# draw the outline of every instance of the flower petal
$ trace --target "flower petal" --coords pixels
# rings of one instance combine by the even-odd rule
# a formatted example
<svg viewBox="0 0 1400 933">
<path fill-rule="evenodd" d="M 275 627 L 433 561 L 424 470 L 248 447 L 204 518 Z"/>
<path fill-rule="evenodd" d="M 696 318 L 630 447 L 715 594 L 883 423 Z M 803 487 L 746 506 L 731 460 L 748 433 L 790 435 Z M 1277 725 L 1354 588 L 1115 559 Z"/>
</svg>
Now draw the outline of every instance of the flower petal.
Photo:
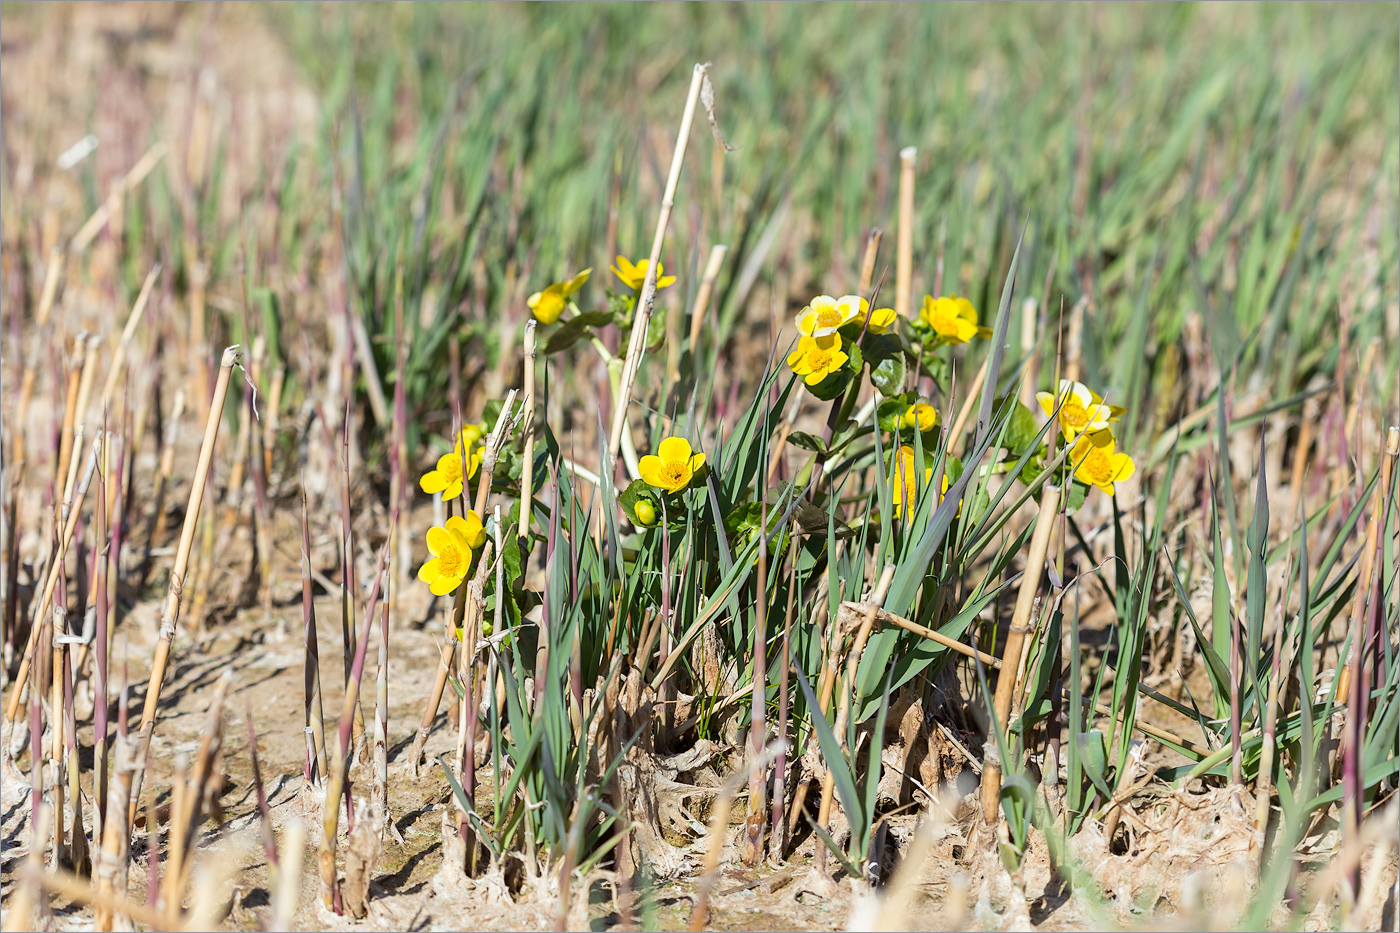
<svg viewBox="0 0 1400 933">
<path fill-rule="evenodd" d="M 439 555 L 452 544 L 451 536 L 445 528 L 440 526 L 431 526 L 426 533 L 426 540 L 428 549 L 435 557 Z"/>
<path fill-rule="evenodd" d="M 1055 398 L 1048 392 L 1040 391 L 1035 394 L 1040 406 L 1047 417 L 1052 416 L 1055 405 Z"/>
<path fill-rule="evenodd" d="M 677 277 L 673 275 L 671 276 L 664 276 L 659 278 L 656 286 L 658 290 L 669 286 L 675 283 Z"/>
<path fill-rule="evenodd" d="M 420 581 L 431 585 L 440 575 L 440 562 L 437 557 L 433 557 L 422 565 L 418 570 L 417 577 Z"/>
<path fill-rule="evenodd" d="M 440 471 L 434 470 L 423 475 L 420 480 L 420 487 L 425 493 L 433 494 L 444 491 L 448 484 L 446 477 Z"/>
<path fill-rule="evenodd" d="M 454 591 L 463 581 L 462 577 L 442 575 L 430 583 L 430 591 L 437 596 L 442 596 L 447 595 Z"/>
<path fill-rule="evenodd" d="M 1113 481 L 1126 480 L 1135 474 L 1135 464 L 1127 453 L 1116 453 L 1111 455 L 1111 474 Z"/>
<path fill-rule="evenodd" d="M 566 296 L 572 295 L 588 281 L 592 271 L 591 267 L 580 272 L 563 284 L 562 292 Z"/>
<path fill-rule="evenodd" d="M 706 455 L 702 452 L 694 452 L 690 458 L 689 465 L 692 473 L 697 473 L 704 467 L 706 460 Z"/>
<path fill-rule="evenodd" d="M 662 471 L 664 465 L 661 457 L 654 455 L 646 455 L 639 460 L 638 471 L 641 478 L 651 486 L 664 489 L 666 486 Z"/>
<path fill-rule="evenodd" d="M 658 450 L 661 460 L 667 463 L 685 463 L 690 459 L 692 452 L 691 446 L 687 440 L 681 437 L 669 437 L 661 441 Z"/>
</svg>

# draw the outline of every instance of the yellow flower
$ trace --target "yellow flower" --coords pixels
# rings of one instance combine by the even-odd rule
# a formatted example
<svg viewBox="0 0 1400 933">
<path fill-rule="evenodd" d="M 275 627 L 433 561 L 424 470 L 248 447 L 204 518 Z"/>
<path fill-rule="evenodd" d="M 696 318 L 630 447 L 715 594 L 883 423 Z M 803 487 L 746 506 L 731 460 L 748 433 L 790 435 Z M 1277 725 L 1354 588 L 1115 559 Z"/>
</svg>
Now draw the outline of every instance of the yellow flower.
<svg viewBox="0 0 1400 933">
<path fill-rule="evenodd" d="M 547 325 L 551 325 L 557 322 L 566 306 L 569 298 L 587 282 L 592 270 L 589 267 L 566 281 L 553 283 L 540 292 L 532 294 L 527 300 L 527 305 L 538 322 Z"/>
<path fill-rule="evenodd" d="M 634 290 L 639 290 L 643 287 L 649 266 L 649 259 L 643 259 L 634 264 L 622 255 L 617 255 L 616 264 L 612 266 L 612 271 L 626 285 Z M 664 264 L 658 263 L 656 286 L 658 290 L 669 286 L 676 281 L 675 276 L 664 276 Z"/>
<path fill-rule="evenodd" d="M 1080 436 L 1071 453 L 1071 461 L 1075 466 L 1075 478 L 1087 484 L 1096 486 L 1110 496 L 1114 494 L 1114 482 L 1130 478 L 1135 473 L 1135 465 L 1129 455 L 1115 451 L 1115 441 L 1110 431 L 1105 431 Z"/>
<path fill-rule="evenodd" d="M 463 582 L 470 569 L 473 551 L 485 542 L 485 533 L 479 515 L 473 511 L 468 511 L 465 517 L 453 516 L 446 521 L 445 526 L 434 526 L 429 528 L 426 535 L 427 546 L 432 557 L 420 567 L 417 578 L 428 584 L 432 593 L 438 596 L 450 594 Z"/>
<path fill-rule="evenodd" d="M 652 502 L 646 499 L 640 499 L 635 502 L 633 509 L 636 518 L 639 523 L 644 526 L 650 526 L 654 524 L 656 520 L 656 510 Z"/>
<path fill-rule="evenodd" d="M 920 313 L 922 320 L 935 331 L 941 341 L 952 344 L 966 343 L 975 336 L 987 337 L 992 334 L 989 328 L 979 326 L 977 313 L 971 302 L 964 298 L 951 295 L 935 299 L 931 296 L 925 296 Z"/>
<path fill-rule="evenodd" d="M 940 419 L 938 411 L 932 404 L 924 401 L 919 401 L 907 408 L 902 417 L 902 426 L 911 429 L 917 428 L 920 433 L 928 433 L 938 426 Z"/>
<path fill-rule="evenodd" d="M 485 424 L 470 424 L 463 427 L 460 433 L 460 443 L 470 448 L 483 438 L 487 433 Z"/>
<path fill-rule="evenodd" d="M 1060 408 L 1058 418 L 1061 431 L 1065 440 L 1071 440 L 1080 434 L 1097 432 L 1106 429 L 1122 410 L 1105 405 L 1100 396 L 1081 383 L 1060 379 L 1057 396 L 1045 391 L 1037 392 L 1037 399 L 1046 416 L 1053 416 L 1056 406 Z"/>
<path fill-rule="evenodd" d="M 912 519 L 915 507 L 917 490 L 916 481 L 916 451 L 910 445 L 901 445 L 892 463 L 892 501 L 896 514 L 906 519 Z M 939 497 L 940 503 L 950 484 L 950 480 L 946 470 L 943 475 Z M 921 486 L 926 486 L 931 480 L 933 470 L 932 466 L 925 466 Z"/>
<path fill-rule="evenodd" d="M 838 299 L 825 295 L 816 296 L 797 316 L 795 322 L 800 334 L 809 337 L 823 337 L 834 333 L 842 326 L 853 321 L 862 322 L 869 304 L 865 299 L 855 296 L 844 296 Z"/>
<path fill-rule="evenodd" d="M 641 458 L 638 465 L 641 479 L 653 487 L 672 493 L 678 492 L 686 488 L 694 476 L 705 464 L 705 454 L 692 451 L 690 444 L 684 438 L 670 437 L 661 441 L 658 450 L 659 455 L 648 455 Z"/>
<path fill-rule="evenodd" d="M 896 319 L 896 312 L 891 308 L 878 308 L 871 312 L 867 328 L 868 332 L 874 334 L 884 334 L 892 329 Z"/>
<path fill-rule="evenodd" d="M 814 386 L 822 382 L 829 374 L 839 371 L 848 360 L 848 356 L 841 348 L 842 344 L 839 334 L 832 333 L 828 335 L 815 337 L 805 336 L 799 338 L 797 347 L 787 358 L 787 364 L 795 374 L 804 376 L 807 385 Z"/>
<path fill-rule="evenodd" d="M 463 430 L 461 438 L 453 451 L 443 455 L 438 459 L 435 469 L 424 474 L 420 480 L 420 486 L 424 492 L 432 494 L 441 492 L 444 501 L 448 501 L 462 494 L 464 487 L 464 475 L 463 468 L 465 459 L 465 481 L 475 477 L 481 461 L 481 453 L 467 440 L 469 431 L 476 425 Z"/>
</svg>

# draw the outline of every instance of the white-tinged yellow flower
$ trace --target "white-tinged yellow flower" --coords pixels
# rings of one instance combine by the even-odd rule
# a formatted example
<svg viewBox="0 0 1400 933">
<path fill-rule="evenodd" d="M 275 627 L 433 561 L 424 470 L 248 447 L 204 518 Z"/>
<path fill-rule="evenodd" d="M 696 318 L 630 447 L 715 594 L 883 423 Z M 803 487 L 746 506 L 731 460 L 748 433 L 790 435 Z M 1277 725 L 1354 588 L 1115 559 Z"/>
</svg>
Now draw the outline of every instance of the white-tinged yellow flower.
<svg viewBox="0 0 1400 933">
<path fill-rule="evenodd" d="M 863 321 L 869 302 L 858 296 L 847 295 L 838 299 L 823 294 L 814 298 L 797 316 L 795 320 L 798 331 L 803 335 L 809 337 L 823 337 L 833 334 L 842 326 L 853 321 Z"/>
<path fill-rule="evenodd" d="M 1098 432 L 1106 429 L 1111 421 L 1116 420 L 1117 411 L 1104 403 L 1102 398 L 1082 383 L 1060 379 L 1056 395 L 1042 391 L 1037 393 L 1037 399 L 1042 409 L 1048 417 L 1053 417 L 1057 406 L 1059 407 L 1058 421 L 1064 440 L 1072 440 L 1081 434 Z"/>
</svg>

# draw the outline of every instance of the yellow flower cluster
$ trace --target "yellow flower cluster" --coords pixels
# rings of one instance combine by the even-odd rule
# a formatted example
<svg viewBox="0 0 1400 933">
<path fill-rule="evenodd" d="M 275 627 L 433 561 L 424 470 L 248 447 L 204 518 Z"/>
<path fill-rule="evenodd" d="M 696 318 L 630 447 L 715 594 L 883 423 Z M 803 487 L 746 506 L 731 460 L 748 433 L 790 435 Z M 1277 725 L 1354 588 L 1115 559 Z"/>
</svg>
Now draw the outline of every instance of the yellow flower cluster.
<svg viewBox="0 0 1400 933">
<path fill-rule="evenodd" d="M 1095 486 L 1110 495 L 1115 494 L 1114 482 L 1130 478 L 1135 471 L 1135 465 L 1129 455 L 1115 450 L 1115 440 L 1111 426 L 1124 411 L 1120 407 L 1107 405 L 1100 395 L 1079 382 L 1060 380 L 1056 393 L 1037 392 L 1037 400 L 1048 417 L 1056 417 L 1063 439 L 1073 444 L 1069 457 L 1077 480 Z"/>
<path fill-rule="evenodd" d="M 892 501 L 896 514 L 907 520 L 912 519 L 916 501 L 917 490 L 922 486 L 927 486 L 931 481 L 933 469 L 931 465 L 925 466 L 921 483 L 916 483 L 917 476 L 916 461 L 917 453 L 911 445 L 901 445 L 892 461 Z M 950 485 L 950 479 L 946 469 L 943 474 L 938 500 L 940 504 Z"/>
<path fill-rule="evenodd" d="M 425 492 L 431 494 L 441 493 L 444 501 L 450 501 L 463 493 L 465 483 L 475 477 L 481 462 L 481 453 L 478 444 L 485 432 L 483 425 L 468 425 L 462 429 L 453 450 L 439 457 L 435 469 L 421 476 L 420 487 Z"/>
<path fill-rule="evenodd" d="M 649 259 L 642 259 L 635 264 L 622 255 L 618 255 L 612 269 L 617 278 L 634 291 L 642 289 L 649 267 Z M 673 285 L 677 277 L 664 275 L 664 265 L 658 263 L 656 286 L 658 290 Z"/>
<path fill-rule="evenodd" d="M 959 344 L 968 342 L 974 337 L 991 337 L 991 329 L 978 324 L 977 311 L 968 299 L 951 295 L 946 297 L 925 296 L 920 312 L 921 321 L 935 333 L 939 341 L 948 344 Z"/>
<path fill-rule="evenodd" d="M 475 511 L 467 510 L 465 517 L 455 516 L 448 518 L 444 526 L 433 526 L 428 529 L 426 536 L 428 550 L 432 556 L 418 571 L 418 579 L 428 584 L 432 593 L 437 596 L 449 595 L 459 587 L 470 571 L 474 552 L 484 544 L 486 536 L 480 517 Z"/>
</svg>

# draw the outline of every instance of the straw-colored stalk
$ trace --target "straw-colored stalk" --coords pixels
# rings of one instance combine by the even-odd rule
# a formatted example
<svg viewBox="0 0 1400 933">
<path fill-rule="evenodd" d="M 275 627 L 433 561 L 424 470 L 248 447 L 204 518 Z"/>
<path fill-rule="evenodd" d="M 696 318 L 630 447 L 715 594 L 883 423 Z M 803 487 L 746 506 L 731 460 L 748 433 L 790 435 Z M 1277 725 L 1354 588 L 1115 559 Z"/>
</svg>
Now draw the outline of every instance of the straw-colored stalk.
<svg viewBox="0 0 1400 933">
<path fill-rule="evenodd" d="M 291 930 L 293 919 L 299 903 L 306 836 L 306 826 L 298 819 L 292 819 L 285 825 L 278 851 L 276 882 L 272 895 L 272 930 Z"/>
<path fill-rule="evenodd" d="M 895 309 L 897 317 L 908 319 L 911 305 L 913 253 L 914 191 L 914 174 L 917 149 L 911 146 L 900 150 L 900 180 L 897 243 Z"/>
<path fill-rule="evenodd" d="M 156 142 L 114 187 L 105 201 L 91 216 L 74 236 L 70 244 L 70 251 L 81 255 L 102 230 L 115 213 L 119 211 L 123 197 L 142 182 L 166 154 L 165 142 Z"/>
<path fill-rule="evenodd" d="M 22 695 L 34 663 L 36 649 L 39 643 L 40 625 L 46 618 L 53 601 L 56 587 L 68 549 L 71 544 L 81 508 L 97 465 L 97 459 L 103 436 L 100 430 L 94 438 L 82 478 L 75 489 L 64 520 L 58 546 L 53 557 L 34 619 L 36 623 L 31 629 L 19 670 L 15 678 L 5 720 L 12 724 L 16 722 Z"/>
<path fill-rule="evenodd" d="M 301 566 L 305 656 L 304 667 L 304 727 L 306 736 L 308 766 L 314 768 L 313 779 L 324 781 L 328 776 L 325 745 L 323 704 L 319 672 L 319 645 L 311 575 L 309 521 L 304 489 L 303 490 Z"/>
<path fill-rule="evenodd" d="M 161 265 L 157 262 L 149 272 L 136 299 L 116 346 L 102 396 L 102 405 L 105 410 L 112 400 L 117 386 L 124 372 L 129 347 L 142 318 L 154 285 L 161 271 Z"/>
<path fill-rule="evenodd" d="M 87 355 L 87 331 L 82 331 L 74 338 L 72 346 L 72 357 L 65 394 L 64 415 L 60 436 L 60 444 L 58 456 L 54 463 L 54 470 L 61 470 L 69 463 L 74 445 L 74 434 L 80 382 Z M 60 484 L 60 490 L 63 494 L 63 499 L 67 497 L 67 484 Z"/>
<path fill-rule="evenodd" d="M 172 802 L 167 865 L 163 889 L 167 928 L 179 929 L 182 894 L 188 885 L 197 830 L 204 814 L 204 803 L 217 797 L 217 785 L 222 783 L 222 776 L 214 767 L 222 748 L 223 730 L 223 711 L 229 686 L 232 681 L 232 672 L 226 669 L 216 682 L 214 695 L 210 703 L 193 767 L 186 781 L 177 780 L 173 786 L 181 788 L 179 797 Z M 157 832 L 156 826 L 147 826 L 147 832 Z"/>
<path fill-rule="evenodd" d="M 693 358 L 708 310 L 715 283 L 729 248 L 724 244 L 716 244 L 711 247 L 692 310 L 689 331 L 688 348 Z M 679 361 L 679 352 L 676 348 L 676 365 L 667 368 L 673 370 L 671 377 L 673 382 L 678 376 L 677 369 Z"/>
<path fill-rule="evenodd" d="M 40 887 L 38 883 L 45 874 L 42 855 L 44 847 L 40 841 L 47 835 L 52 812 L 48 804 L 41 804 L 32 820 L 30 845 L 23 868 L 27 882 L 15 886 L 12 900 L 6 911 L 7 916 L 3 929 L 7 932 L 45 929 L 50 927 L 45 918 L 48 908 L 47 902 L 35 899 Z M 40 905 L 38 914 L 34 914 L 36 902 Z"/>
<path fill-rule="evenodd" d="M 118 728 L 113 750 L 113 775 L 108 785 L 107 812 L 103 827 L 102 846 L 95 863 L 98 896 L 112 897 L 114 891 L 126 892 L 129 854 L 131 801 L 136 800 L 132 793 L 134 779 L 137 769 L 138 742 L 127 733 L 127 693 L 124 687 L 119 699 Z M 99 904 L 93 926 L 98 931 L 111 931 L 113 922 L 113 909 Z"/>
<path fill-rule="evenodd" d="M 167 596 L 160 622 L 159 637 L 145 696 L 141 725 L 140 745 L 143 750 L 149 747 L 164 679 L 181 607 L 182 593 L 200 510 L 208 478 L 231 373 L 239 358 L 239 347 L 231 346 L 224 350 L 189 497 L 179 543 L 169 582 Z M 128 820 L 134 823 L 136 803 L 139 799 L 144 773 L 144 759 L 136 772 Z"/>
<path fill-rule="evenodd" d="M 610 470 L 620 451 L 623 433 L 627 426 L 631 391 L 645 351 L 646 335 L 657 292 L 657 272 L 689 135 L 707 66 L 696 64 L 694 69 L 663 197 L 649 258 L 647 273 L 634 313 L 628 351 L 624 364 L 609 437 L 608 458 L 602 469 Z"/>
<path fill-rule="evenodd" d="M 1021 403 L 1034 412 L 1037 406 L 1036 398 L 1039 382 L 1040 359 L 1036 344 L 1038 319 L 1036 299 L 1028 298 L 1022 304 L 1021 333 L 1021 348 L 1026 364 L 1019 394 Z"/>
<path fill-rule="evenodd" d="M 164 540 L 168 522 L 168 514 L 164 506 L 164 502 L 168 483 L 173 473 L 175 452 L 179 434 L 179 426 L 185 410 L 186 396 L 183 388 L 179 388 L 176 392 L 171 413 L 162 442 L 162 448 L 158 466 L 154 495 L 156 518 L 156 524 L 151 537 L 150 546 L 154 548 L 156 542 Z"/>
<path fill-rule="evenodd" d="M 981 390 L 987 376 L 990 354 L 982 364 L 965 394 L 963 404 L 954 422 L 950 433 L 951 441 L 950 453 L 954 456 L 960 456 L 965 446 L 964 430 L 974 407 L 979 401 Z"/>
<path fill-rule="evenodd" d="M 849 719 L 852 695 L 861 659 L 881 606 L 892 584 L 896 568 L 894 564 L 886 564 L 873 593 L 868 601 L 852 646 L 846 660 L 846 670 L 839 704 L 833 729 L 839 741 L 843 743 Z M 817 824 L 824 829 L 828 829 L 834 793 L 834 774 L 829 763 L 823 778 L 821 801 Z M 827 857 L 825 846 L 819 846 L 816 851 L 816 871 L 825 874 Z M 835 654 L 828 659 L 829 671 L 834 674 Z"/>
<path fill-rule="evenodd" d="M 1059 503 L 1060 488 L 1047 483 L 1042 490 L 1040 505 L 1008 634 L 1003 650 L 1003 661 L 1020 658 L 1038 588 L 1043 575 L 1051 532 Z M 997 819 L 1002 770 L 998 734 L 992 733 L 984 746 L 981 800 L 984 819 L 988 825 L 994 825 Z M 992 728 L 998 730 L 1002 741 L 1006 740 L 1007 725 L 1016 679 L 1015 672 L 1003 669 L 998 678 L 994 702 Z"/>
<path fill-rule="evenodd" d="M 419 775 L 419 765 L 425 743 L 437 714 L 451 668 L 454 651 L 455 641 L 449 638 L 443 645 L 431 693 L 424 707 L 424 712 L 414 737 L 409 760 L 410 775 L 416 779 Z"/>
</svg>

